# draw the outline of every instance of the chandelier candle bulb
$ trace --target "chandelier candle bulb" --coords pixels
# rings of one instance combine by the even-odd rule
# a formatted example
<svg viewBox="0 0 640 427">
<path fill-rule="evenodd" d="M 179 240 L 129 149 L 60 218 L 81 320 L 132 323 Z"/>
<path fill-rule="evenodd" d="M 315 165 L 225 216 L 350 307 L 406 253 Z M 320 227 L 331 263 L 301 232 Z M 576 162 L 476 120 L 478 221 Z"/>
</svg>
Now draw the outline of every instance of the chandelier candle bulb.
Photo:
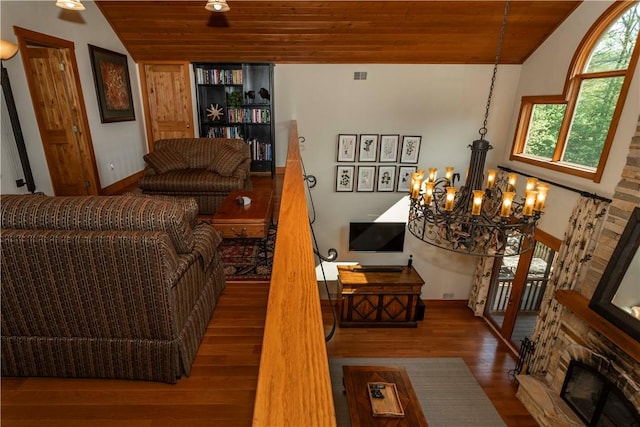
<svg viewBox="0 0 640 427">
<path fill-rule="evenodd" d="M 454 168 L 452 167 L 446 167 L 445 178 L 450 181 L 452 180 L 453 176 Z"/>
<path fill-rule="evenodd" d="M 432 200 L 435 183 L 433 182 L 426 182 L 425 185 L 424 204 L 426 205 L 430 205 Z"/>
<path fill-rule="evenodd" d="M 488 170 L 487 181 L 487 188 L 493 188 L 495 182 L 497 171 L 498 170 L 490 169 Z"/>
<path fill-rule="evenodd" d="M 422 185 L 422 181 L 424 177 L 424 170 L 420 170 L 411 174 L 411 198 L 415 200 L 419 197 Z"/>
<path fill-rule="evenodd" d="M 532 191 L 536 188 L 537 180 L 536 178 L 527 178 L 526 183 L 526 187 L 525 191 Z"/>
<path fill-rule="evenodd" d="M 536 200 L 534 206 L 534 210 L 538 212 L 542 212 L 544 210 L 545 202 L 549 190 L 549 186 L 547 184 L 539 183 L 537 187 L 537 193 Z"/>
<path fill-rule="evenodd" d="M 525 203 L 522 210 L 522 215 L 526 216 L 530 216 L 533 215 L 534 206 L 537 199 L 537 196 L 538 192 L 536 191 L 526 191 Z"/>
<path fill-rule="evenodd" d="M 437 175 L 437 168 L 429 168 L 428 177 L 428 182 L 435 182 Z"/>
<path fill-rule="evenodd" d="M 474 190 L 473 193 L 474 197 L 473 195 L 472 215 L 476 216 L 481 214 L 482 203 L 483 197 L 485 193 L 483 190 Z"/>
<path fill-rule="evenodd" d="M 446 189 L 445 210 L 446 211 L 452 211 L 454 207 L 455 196 L 456 194 L 457 188 L 455 187 L 447 187 Z"/>
<path fill-rule="evenodd" d="M 515 194 L 514 192 L 504 192 L 500 214 L 501 217 L 509 217 L 511 214 L 511 209 L 513 201 Z"/>
<path fill-rule="evenodd" d="M 517 181 L 517 174 L 513 173 L 509 173 L 507 178 L 508 184 L 511 188 L 515 190 L 515 186 Z"/>
</svg>

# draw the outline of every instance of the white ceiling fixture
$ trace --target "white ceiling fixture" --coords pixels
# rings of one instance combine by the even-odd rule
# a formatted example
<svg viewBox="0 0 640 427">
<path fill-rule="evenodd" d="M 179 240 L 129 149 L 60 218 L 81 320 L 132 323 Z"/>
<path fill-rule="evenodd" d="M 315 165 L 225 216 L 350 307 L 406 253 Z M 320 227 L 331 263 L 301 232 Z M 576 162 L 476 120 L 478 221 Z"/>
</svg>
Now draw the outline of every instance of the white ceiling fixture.
<svg viewBox="0 0 640 427">
<path fill-rule="evenodd" d="M 205 9 L 206 9 L 213 12 L 226 12 L 230 10 L 230 8 L 226 0 L 208 0 L 206 4 Z"/>
<path fill-rule="evenodd" d="M 76 10 L 80 11 L 85 9 L 84 5 L 82 4 L 80 0 L 57 0 L 56 2 L 56 6 L 57 6 L 64 9 L 72 10 Z"/>
</svg>

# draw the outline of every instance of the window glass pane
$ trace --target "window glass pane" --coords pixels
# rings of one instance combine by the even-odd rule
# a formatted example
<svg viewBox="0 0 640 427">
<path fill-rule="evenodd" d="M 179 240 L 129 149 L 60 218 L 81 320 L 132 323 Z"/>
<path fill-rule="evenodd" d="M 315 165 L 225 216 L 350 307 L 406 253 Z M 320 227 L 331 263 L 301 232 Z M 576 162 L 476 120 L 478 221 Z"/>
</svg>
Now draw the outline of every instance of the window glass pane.
<svg viewBox="0 0 640 427">
<path fill-rule="evenodd" d="M 533 108 L 531 119 L 523 153 L 528 155 L 551 159 L 556 146 L 560 127 L 562 122 L 566 107 L 566 104 L 535 104 Z"/>
<path fill-rule="evenodd" d="M 583 81 L 580 89 L 575 112 L 562 158 L 562 161 L 593 168 L 597 167 L 608 132 L 624 78 L 620 77 L 593 79 Z"/>
<path fill-rule="evenodd" d="M 619 70 L 623 70 L 627 68 L 637 39 L 640 26 L 639 7 L 637 3 L 615 21 L 611 26 L 600 38 L 589 59 L 586 72 L 593 72 Z"/>
</svg>

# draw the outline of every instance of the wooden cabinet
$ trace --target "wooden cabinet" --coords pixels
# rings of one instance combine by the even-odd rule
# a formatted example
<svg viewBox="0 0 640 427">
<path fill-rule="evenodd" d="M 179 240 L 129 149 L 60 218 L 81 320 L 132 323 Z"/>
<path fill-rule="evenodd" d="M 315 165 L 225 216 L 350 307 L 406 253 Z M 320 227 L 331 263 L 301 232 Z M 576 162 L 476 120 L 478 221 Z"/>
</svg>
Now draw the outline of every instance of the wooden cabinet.
<svg viewBox="0 0 640 427">
<path fill-rule="evenodd" d="M 245 140 L 252 148 L 251 172 L 268 172 L 273 176 L 275 172 L 275 139 L 273 113 L 273 64 L 257 63 L 236 64 L 232 63 L 193 63 L 197 101 L 197 110 L 200 137 L 215 137 L 238 138 Z"/>
<path fill-rule="evenodd" d="M 353 266 L 338 266 L 338 301 L 339 321 L 340 327 L 417 327 L 417 309 L 421 291 L 424 281 L 413 267 L 391 266 Z"/>
</svg>

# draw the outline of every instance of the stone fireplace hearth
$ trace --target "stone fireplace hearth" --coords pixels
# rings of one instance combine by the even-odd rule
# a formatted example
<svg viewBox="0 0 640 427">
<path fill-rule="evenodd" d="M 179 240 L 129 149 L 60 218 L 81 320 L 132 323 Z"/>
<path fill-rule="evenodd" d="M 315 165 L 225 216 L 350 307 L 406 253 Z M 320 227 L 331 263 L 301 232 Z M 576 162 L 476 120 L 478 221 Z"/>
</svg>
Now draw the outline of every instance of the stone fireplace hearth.
<svg viewBox="0 0 640 427">
<path fill-rule="evenodd" d="M 640 344 L 588 308 L 588 302 L 592 297 L 633 209 L 640 204 L 640 120 L 635 134 L 631 141 L 627 162 L 623 170 L 594 252 L 584 283 L 578 284 L 575 291 L 566 291 L 564 295 L 556 294 L 556 299 L 564 305 L 558 335 L 552 348 L 545 376 L 518 375 L 517 379 L 519 383 L 518 397 L 541 426 L 585 426 L 582 421 L 560 397 L 566 373 L 572 360 L 579 361 L 595 368 L 613 382 L 635 409 L 640 413 Z"/>
</svg>

